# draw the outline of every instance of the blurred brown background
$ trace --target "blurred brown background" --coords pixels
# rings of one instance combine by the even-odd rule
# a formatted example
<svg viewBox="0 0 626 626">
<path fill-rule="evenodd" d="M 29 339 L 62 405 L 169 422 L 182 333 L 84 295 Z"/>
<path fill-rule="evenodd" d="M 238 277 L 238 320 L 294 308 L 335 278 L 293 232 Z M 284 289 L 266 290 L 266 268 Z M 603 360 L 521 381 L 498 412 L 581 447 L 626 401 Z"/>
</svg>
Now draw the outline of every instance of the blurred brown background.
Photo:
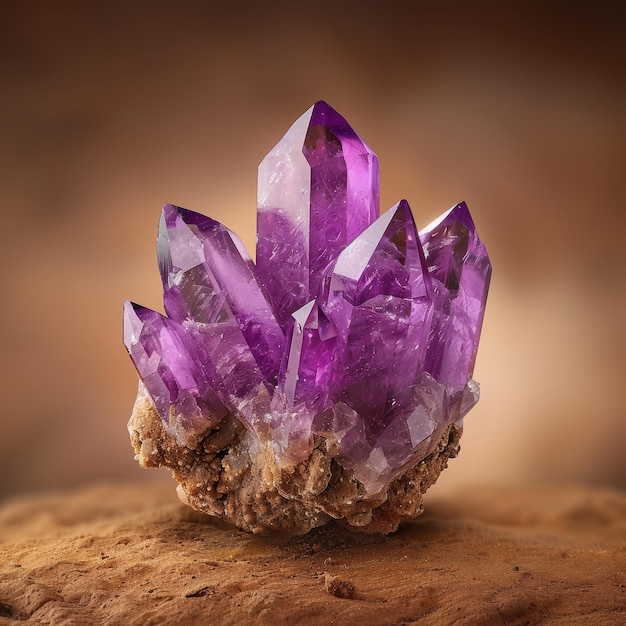
<svg viewBox="0 0 626 626">
<path fill-rule="evenodd" d="M 2 98 L 0 104 L 0 188 L 2 192 L 2 241 L 0 495 L 76 485 L 93 480 L 165 480 L 162 473 L 138 469 L 125 431 L 136 388 L 136 375 L 121 342 L 121 304 L 126 297 L 160 310 L 160 284 L 153 245 L 161 206 L 166 200 L 211 215 L 239 233 L 250 250 L 254 249 L 256 166 L 290 124 L 317 99 L 325 99 L 343 114 L 381 158 L 383 209 L 407 197 L 421 227 L 454 203 L 466 199 L 493 260 L 494 276 L 475 376 L 482 386 L 482 400 L 467 419 L 462 454 L 441 479 L 439 490 L 471 483 L 556 482 L 580 481 L 626 487 L 626 429 L 624 355 L 626 350 L 625 213 L 623 195 L 626 154 L 623 16 L 603 3 L 460 3 L 320 2 L 3 2 L 0 11 Z"/>
</svg>

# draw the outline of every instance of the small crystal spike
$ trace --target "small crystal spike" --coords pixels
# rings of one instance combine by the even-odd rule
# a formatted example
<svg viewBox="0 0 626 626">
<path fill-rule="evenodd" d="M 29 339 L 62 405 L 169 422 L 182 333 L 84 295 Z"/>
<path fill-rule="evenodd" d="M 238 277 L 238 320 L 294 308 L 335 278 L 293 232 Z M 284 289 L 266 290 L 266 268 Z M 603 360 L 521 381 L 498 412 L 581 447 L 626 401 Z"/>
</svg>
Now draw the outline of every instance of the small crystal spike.
<svg viewBox="0 0 626 626">
<path fill-rule="evenodd" d="M 124 343 L 143 382 L 148 390 L 163 421 L 184 441 L 184 431 L 199 433 L 220 421 L 227 411 L 209 384 L 200 364 L 197 353 L 187 338 L 183 329 L 175 322 L 154 311 L 127 301 L 124 305 Z"/>
</svg>

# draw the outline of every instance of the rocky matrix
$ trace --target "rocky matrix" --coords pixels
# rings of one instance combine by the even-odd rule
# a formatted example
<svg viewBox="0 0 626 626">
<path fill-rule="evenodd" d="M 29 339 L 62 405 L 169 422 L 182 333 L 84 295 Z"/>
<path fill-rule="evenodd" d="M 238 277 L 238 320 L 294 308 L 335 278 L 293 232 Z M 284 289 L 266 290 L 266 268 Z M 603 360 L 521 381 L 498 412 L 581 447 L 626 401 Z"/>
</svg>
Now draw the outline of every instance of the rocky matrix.
<svg viewBox="0 0 626 626">
<path fill-rule="evenodd" d="M 490 262 L 465 203 L 457 204 L 418 234 L 410 207 L 404 199 L 380 216 L 378 158 L 340 115 L 325 102 L 318 102 L 297 120 L 259 166 L 256 265 L 235 233 L 211 218 L 169 204 L 164 206 L 158 232 L 157 248 L 166 316 L 127 301 L 124 307 L 124 341 L 140 377 L 139 391 L 129 428 L 138 460 L 143 467 L 169 467 L 179 484 L 178 496 L 192 507 L 258 533 L 275 530 L 297 535 L 334 519 L 369 532 L 393 532 L 401 520 L 421 514 L 423 494 L 458 451 L 463 418 L 478 400 L 478 386 L 472 378 L 491 272 Z"/>
</svg>

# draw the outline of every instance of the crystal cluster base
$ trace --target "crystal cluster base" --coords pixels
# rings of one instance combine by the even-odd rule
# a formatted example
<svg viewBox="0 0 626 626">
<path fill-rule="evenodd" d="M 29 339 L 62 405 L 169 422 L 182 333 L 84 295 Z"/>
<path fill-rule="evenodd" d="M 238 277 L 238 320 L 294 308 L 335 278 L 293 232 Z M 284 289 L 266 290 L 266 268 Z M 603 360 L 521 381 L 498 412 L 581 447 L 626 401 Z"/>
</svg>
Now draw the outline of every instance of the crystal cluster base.
<svg viewBox="0 0 626 626">
<path fill-rule="evenodd" d="M 181 444 L 167 430 L 144 386 L 140 383 L 136 402 L 128 426 L 137 461 L 144 468 L 168 467 L 178 484 L 177 493 L 182 502 L 201 512 L 217 517 L 255 534 L 281 533 L 288 535 L 298 535 L 334 520 L 358 531 L 387 534 L 396 530 L 401 521 L 419 516 L 423 510 L 423 495 L 447 466 L 448 460 L 458 455 L 462 426 L 457 424 L 447 425 L 431 453 L 392 481 L 385 492 L 375 497 L 368 496 L 352 470 L 347 470 L 336 462 L 326 439 L 317 437 L 309 458 L 291 468 L 279 467 L 271 451 L 258 446 L 239 421 L 229 416 L 197 442 L 193 449 Z"/>
</svg>

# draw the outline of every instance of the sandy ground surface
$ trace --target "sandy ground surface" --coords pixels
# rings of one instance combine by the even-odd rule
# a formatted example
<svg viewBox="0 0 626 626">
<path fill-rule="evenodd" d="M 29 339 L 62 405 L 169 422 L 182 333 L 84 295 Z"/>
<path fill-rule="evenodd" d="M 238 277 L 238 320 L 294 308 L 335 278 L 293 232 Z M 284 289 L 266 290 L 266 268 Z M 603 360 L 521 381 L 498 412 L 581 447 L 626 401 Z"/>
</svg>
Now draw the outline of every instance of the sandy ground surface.
<svg viewBox="0 0 626 626">
<path fill-rule="evenodd" d="M 390 536 L 365 536 L 327 527 L 293 539 L 255 537 L 192 511 L 176 501 L 173 487 L 99 486 L 77 492 L 10 501 L 0 507 L 0 624 L 79 624 L 275 624 L 385 624 L 626 624 L 626 493 L 578 488 L 542 489 L 473 489 L 453 497 L 427 496 L 425 514 Z"/>
</svg>

